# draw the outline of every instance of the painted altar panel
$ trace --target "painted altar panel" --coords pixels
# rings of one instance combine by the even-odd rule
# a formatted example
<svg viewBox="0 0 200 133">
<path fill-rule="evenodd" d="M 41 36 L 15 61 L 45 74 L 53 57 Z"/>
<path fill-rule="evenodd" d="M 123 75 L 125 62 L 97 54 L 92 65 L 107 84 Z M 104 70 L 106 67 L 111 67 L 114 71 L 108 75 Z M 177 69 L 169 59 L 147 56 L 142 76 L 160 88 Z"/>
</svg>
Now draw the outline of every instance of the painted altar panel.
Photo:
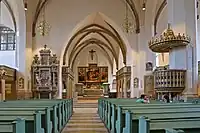
<svg viewBox="0 0 200 133">
<path fill-rule="evenodd" d="M 101 82 L 108 82 L 108 67 L 100 67 L 101 77 Z"/>
<path fill-rule="evenodd" d="M 101 82 L 101 76 L 99 67 L 91 67 L 87 68 L 87 69 L 86 73 L 87 71 L 87 77 L 86 82 Z"/>
<path fill-rule="evenodd" d="M 92 66 L 88 67 L 78 67 L 78 81 L 79 83 L 94 82 L 108 82 L 108 67 L 99 67 L 95 66 L 91 67 Z"/>
<path fill-rule="evenodd" d="M 86 67 L 79 67 L 78 70 L 78 82 L 81 83 L 85 82 L 86 78 Z"/>
</svg>

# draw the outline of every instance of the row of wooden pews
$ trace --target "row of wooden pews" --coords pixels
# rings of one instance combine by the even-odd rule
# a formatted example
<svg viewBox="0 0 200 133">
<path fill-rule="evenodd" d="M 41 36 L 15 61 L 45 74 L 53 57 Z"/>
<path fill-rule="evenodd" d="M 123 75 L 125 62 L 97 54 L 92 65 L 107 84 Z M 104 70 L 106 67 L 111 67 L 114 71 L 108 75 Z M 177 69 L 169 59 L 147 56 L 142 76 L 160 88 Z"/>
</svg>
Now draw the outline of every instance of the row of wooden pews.
<svg viewBox="0 0 200 133">
<path fill-rule="evenodd" d="M 73 112 L 73 101 L 72 99 L 68 99 L 62 100 L 59 99 L 55 100 L 26 100 L 8 101 L 0 102 L 0 133 L 60 133 L 70 118 Z"/>
<path fill-rule="evenodd" d="M 112 133 L 200 133 L 200 105 L 198 102 L 176 103 L 164 103 L 157 101 L 151 101 L 151 104 L 136 103 L 136 99 L 110 99 L 99 99 L 98 104 L 98 112 L 100 117 L 105 124 L 108 129 Z"/>
</svg>

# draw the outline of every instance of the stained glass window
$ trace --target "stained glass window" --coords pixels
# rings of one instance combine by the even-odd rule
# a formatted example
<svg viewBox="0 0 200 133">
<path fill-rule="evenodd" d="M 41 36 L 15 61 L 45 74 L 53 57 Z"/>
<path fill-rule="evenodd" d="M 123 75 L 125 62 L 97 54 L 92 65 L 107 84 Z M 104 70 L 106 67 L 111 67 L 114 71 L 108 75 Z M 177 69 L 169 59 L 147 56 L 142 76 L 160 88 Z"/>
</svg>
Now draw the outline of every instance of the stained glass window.
<svg viewBox="0 0 200 133">
<path fill-rule="evenodd" d="M 3 26 L 0 26 L 0 38 L 1 36 L 0 43 L 0 51 L 11 51 L 16 49 L 16 36 L 15 32 L 11 29 L 7 27 Z"/>
</svg>

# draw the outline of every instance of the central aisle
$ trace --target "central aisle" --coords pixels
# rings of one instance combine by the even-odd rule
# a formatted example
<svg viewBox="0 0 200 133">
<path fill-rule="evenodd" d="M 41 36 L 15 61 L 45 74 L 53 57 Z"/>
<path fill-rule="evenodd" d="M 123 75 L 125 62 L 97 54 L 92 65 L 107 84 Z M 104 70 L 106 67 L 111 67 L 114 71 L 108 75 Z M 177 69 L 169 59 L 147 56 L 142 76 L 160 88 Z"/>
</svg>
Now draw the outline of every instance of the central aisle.
<svg viewBox="0 0 200 133">
<path fill-rule="evenodd" d="M 104 125 L 100 119 L 97 113 L 97 108 L 92 107 L 94 106 L 93 103 L 91 105 L 88 103 L 80 103 L 80 104 L 77 109 L 75 105 L 74 112 L 74 113 L 70 120 L 66 126 L 63 130 L 62 133 L 108 133 L 108 132 Z M 92 106 L 91 108 L 89 107 Z"/>
</svg>

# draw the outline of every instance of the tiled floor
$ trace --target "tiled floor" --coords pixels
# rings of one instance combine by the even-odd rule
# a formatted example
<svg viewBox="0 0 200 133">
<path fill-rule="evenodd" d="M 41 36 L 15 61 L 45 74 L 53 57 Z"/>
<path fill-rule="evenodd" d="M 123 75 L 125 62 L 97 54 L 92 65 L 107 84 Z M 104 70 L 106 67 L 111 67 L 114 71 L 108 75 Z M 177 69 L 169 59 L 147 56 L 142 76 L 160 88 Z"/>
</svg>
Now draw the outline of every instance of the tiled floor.
<svg viewBox="0 0 200 133">
<path fill-rule="evenodd" d="M 66 126 L 62 132 L 63 133 L 108 133 L 107 130 L 102 122 L 99 117 L 97 113 L 97 108 L 74 108 L 74 113 L 68 124 Z"/>
</svg>

